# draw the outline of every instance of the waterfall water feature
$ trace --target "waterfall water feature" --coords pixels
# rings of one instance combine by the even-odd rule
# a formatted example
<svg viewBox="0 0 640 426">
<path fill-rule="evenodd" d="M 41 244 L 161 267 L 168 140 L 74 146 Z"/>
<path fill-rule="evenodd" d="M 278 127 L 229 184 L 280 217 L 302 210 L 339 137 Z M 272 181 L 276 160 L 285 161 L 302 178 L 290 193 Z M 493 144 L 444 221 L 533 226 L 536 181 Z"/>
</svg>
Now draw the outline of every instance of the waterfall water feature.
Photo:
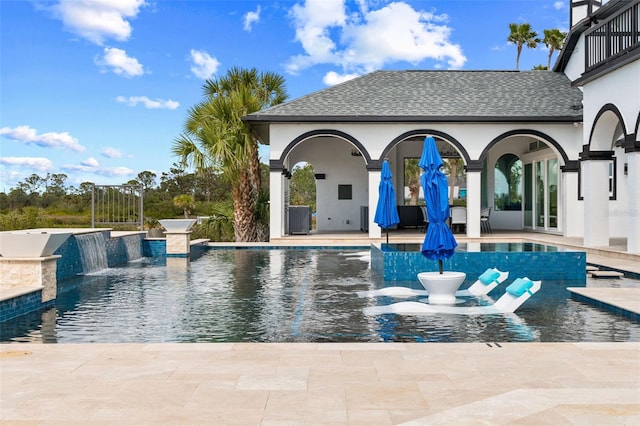
<svg viewBox="0 0 640 426">
<path fill-rule="evenodd" d="M 127 260 L 130 261 L 140 260 L 143 256 L 142 241 L 143 240 L 136 235 L 136 236 L 124 238 L 123 239 L 127 255 Z"/>
<path fill-rule="evenodd" d="M 103 235 L 100 231 L 96 233 L 78 234 L 75 235 L 76 242 L 77 241 L 84 274 L 90 273 L 108 268 L 108 264 L 107 257 L 105 240 Z"/>
</svg>

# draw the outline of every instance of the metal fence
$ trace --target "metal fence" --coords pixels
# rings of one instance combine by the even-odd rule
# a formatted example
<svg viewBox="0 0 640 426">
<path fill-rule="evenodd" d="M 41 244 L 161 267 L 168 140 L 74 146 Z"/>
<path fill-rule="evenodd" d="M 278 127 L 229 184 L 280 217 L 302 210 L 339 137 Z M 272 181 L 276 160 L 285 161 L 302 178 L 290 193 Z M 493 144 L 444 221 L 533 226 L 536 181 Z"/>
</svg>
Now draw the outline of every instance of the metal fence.
<svg viewBox="0 0 640 426">
<path fill-rule="evenodd" d="M 97 225 L 120 226 L 139 226 L 140 230 L 144 230 L 143 189 L 142 185 L 94 185 L 92 189 L 92 218 L 91 222 L 94 229 Z"/>
</svg>

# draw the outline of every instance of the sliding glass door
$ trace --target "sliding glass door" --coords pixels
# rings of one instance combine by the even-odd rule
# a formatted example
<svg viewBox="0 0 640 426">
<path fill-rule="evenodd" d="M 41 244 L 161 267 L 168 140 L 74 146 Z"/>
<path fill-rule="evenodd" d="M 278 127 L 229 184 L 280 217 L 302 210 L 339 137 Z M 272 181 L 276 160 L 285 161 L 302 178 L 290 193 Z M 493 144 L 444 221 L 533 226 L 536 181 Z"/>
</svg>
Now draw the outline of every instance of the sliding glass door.
<svg viewBox="0 0 640 426">
<path fill-rule="evenodd" d="M 542 230 L 558 230 L 558 204 L 559 196 L 558 189 L 559 185 L 558 162 L 556 158 L 535 161 L 524 165 L 524 226 L 528 228 Z"/>
</svg>

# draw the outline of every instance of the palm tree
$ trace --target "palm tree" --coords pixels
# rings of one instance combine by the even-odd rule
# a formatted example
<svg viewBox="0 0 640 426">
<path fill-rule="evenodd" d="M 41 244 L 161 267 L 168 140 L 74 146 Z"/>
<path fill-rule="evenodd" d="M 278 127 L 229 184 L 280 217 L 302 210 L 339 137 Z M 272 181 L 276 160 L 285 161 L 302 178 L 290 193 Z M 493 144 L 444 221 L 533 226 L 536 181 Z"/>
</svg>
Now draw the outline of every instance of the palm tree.
<svg viewBox="0 0 640 426">
<path fill-rule="evenodd" d="M 407 158 L 404 162 L 404 174 L 405 186 L 409 188 L 410 198 L 409 205 L 417 205 L 418 203 L 420 186 L 420 176 L 423 170 L 418 166 L 419 158 Z"/>
<path fill-rule="evenodd" d="M 184 218 L 187 219 L 191 213 L 191 212 L 195 207 L 195 203 L 194 196 L 190 194 L 183 194 L 173 197 L 173 204 L 177 207 L 181 208 L 183 210 Z"/>
<path fill-rule="evenodd" d="M 283 76 L 267 72 L 260 73 L 254 68 L 249 70 L 233 68 L 228 71 L 226 76 L 215 80 L 207 80 L 203 86 L 205 99 L 189 110 L 184 131 L 174 142 L 173 153 L 181 157 L 182 162 L 199 170 L 211 166 L 217 167 L 232 181 L 232 195 L 234 207 L 233 222 L 236 241 L 248 242 L 257 241 L 256 210 L 261 182 L 258 141 L 249 130 L 248 125 L 241 120 L 243 116 L 280 103 L 287 99 Z"/>
<path fill-rule="evenodd" d="M 532 31 L 530 24 L 526 23 L 521 24 L 511 23 L 509 24 L 510 34 L 507 39 L 508 42 L 516 45 L 517 47 L 516 70 L 519 70 L 519 61 L 523 46 L 525 45 L 529 48 L 535 48 L 540 41 L 537 37 L 538 34 L 534 31 Z"/>
<path fill-rule="evenodd" d="M 551 71 L 551 61 L 553 53 L 557 50 L 561 50 L 565 39 L 567 34 L 563 32 L 558 29 L 545 29 L 543 41 L 549 50 L 548 58 L 548 62 L 547 69 Z"/>
</svg>

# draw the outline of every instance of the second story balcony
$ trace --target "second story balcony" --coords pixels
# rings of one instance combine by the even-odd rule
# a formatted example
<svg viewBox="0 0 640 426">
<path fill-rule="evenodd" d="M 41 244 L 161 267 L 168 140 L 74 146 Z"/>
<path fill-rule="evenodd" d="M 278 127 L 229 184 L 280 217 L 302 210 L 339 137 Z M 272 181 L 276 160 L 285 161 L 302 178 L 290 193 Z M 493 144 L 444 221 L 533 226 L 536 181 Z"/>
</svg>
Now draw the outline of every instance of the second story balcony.
<svg viewBox="0 0 640 426">
<path fill-rule="evenodd" d="M 593 21 L 595 25 L 585 32 L 585 73 L 598 73 L 623 64 L 627 58 L 636 57 L 640 50 L 640 0 L 631 0 L 629 1 L 621 1 L 622 6 L 617 12 L 601 22 Z"/>
</svg>

